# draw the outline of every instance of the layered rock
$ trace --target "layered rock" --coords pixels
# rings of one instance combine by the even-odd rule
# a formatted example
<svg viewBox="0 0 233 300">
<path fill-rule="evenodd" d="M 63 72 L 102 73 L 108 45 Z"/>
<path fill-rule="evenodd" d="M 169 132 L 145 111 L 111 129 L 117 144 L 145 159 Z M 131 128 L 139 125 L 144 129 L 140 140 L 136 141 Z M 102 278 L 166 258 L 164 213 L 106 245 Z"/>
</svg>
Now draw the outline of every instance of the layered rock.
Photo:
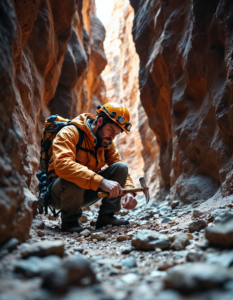
<svg viewBox="0 0 233 300">
<path fill-rule="evenodd" d="M 38 163 L 40 144 L 40 136 L 45 119 L 50 115 L 57 113 L 67 118 L 72 118 L 86 109 L 91 107 L 90 102 L 101 102 L 103 85 L 99 76 L 106 63 L 103 48 L 103 42 L 105 35 L 104 28 L 95 15 L 95 1 L 91 0 L 85 2 L 72 0 L 63 1 L 45 0 L 38 0 L 16 1 L 4 0 L 0 5 L 1 15 L 5 16 L 0 23 L 2 35 L 0 37 L 2 59 L 1 86 L 2 97 L 1 108 L 3 120 L 1 134 L 1 156 L 2 160 L 0 176 L 2 197 L 1 198 L 0 243 L 13 236 L 22 240 L 28 237 L 29 229 L 32 217 L 32 212 L 25 202 L 23 191 L 29 188 L 33 192 L 38 183 L 34 174 L 38 171 Z M 88 83 L 87 72 L 94 75 L 95 80 L 101 82 L 101 87 L 98 91 L 97 84 Z M 99 66 L 95 68 L 95 62 L 98 58 Z"/>
<path fill-rule="evenodd" d="M 131 117 L 132 129 L 129 135 L 121 134 L 117 140 L 117 146 L 121 154 L 123 160 L 129 167 L 129 171 L 134 181 L 138 186 L 138 178 L 145 175 L 147 183 L 150 185 L 152 195 L 155 195 L 157 186 L 159 181 L 158 158 L 158 145 L 153 131 L 149 128 L 147 118 L 144 110 L 140 103 L 140 99 L 138 82 L 139 60 L 131 34 L 134 15 L 134 11 L 128 0 L 115 0 L 114 7 L 110 23 L 106 26 L 106 38 L 104 44 L 108 64 L 102 74 L 106 88 L 106 101 L 111 102 L 111 101 L 120 103 L 124 105 L 129 109 Z"/>
<path fill-rule="evenodd" d="M 220 188 L 224 197 L 232 193 L 232 162 L 233 145 L 231 141 L 233 132 L 232 125 L 233 71 L 232 40 L 233 31 L 232 22 L 233 4 L 228 1 L 172 1 L 146 0 L 148 1 L 129 0 L 135 11 L 133 31 L 134 40 L 140 59 L 139 84 L 142 104 L 149 119 L 149 124 L 155 134 L 160 145 L 160 163 L 162 179 L 161 183 L 162 191 L 170 193 L 170 199 L 179 199 L 185 202 L 191 202 L 198 199 L 209 199 Z"/>
</svg>

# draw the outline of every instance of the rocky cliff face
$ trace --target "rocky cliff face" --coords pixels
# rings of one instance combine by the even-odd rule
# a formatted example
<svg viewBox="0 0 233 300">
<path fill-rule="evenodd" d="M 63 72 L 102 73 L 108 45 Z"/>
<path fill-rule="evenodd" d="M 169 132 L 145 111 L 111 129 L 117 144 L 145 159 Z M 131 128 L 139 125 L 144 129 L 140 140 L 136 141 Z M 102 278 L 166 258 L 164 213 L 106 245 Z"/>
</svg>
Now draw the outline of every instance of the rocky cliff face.
<svg viewBox="0 0 233 300">
<path fill-rule="evenodd" d="M 66 0 L 68 1 L 38 0 L 17 1 L 3 0 L 0 5 L 1 21 L 0 20 L 1 32 L 0 40 L 1 46 L 1 93 L 2 97 L 1 106 L 2 115 L 1 146 L 1 191 L 2 195 L 0 205 L 1 216 L 0 225 L 0 243 L 13 236 L 23 240 L 28 236 L 32 213 L 25 202 L 23 187 L 27 196 L 29 187 L 32 192 L 37 184 L 35 177 L 38 166 L 40 136 L 44 121 L 49 115 L 57 113 L 67 118 L 72 118 L 86 109 L 91 107 L 91 103 L 100 103 L 104 94 L 102 90 L 93 83 L 102 81 L 100 74 L 106 64 L 106 60 L 103 49 L 103 41 L 106 33 L 103 26 L 95 15 L 95 5 L 94 0 L 84 1 Z M 98 67 L 94 66 L 97 59 L 99 63 Z M 90 77 L 94 78 L 91 82 Z"/>
<path fill-rule="evenodd" d="M 142 104 L 149 119 L 149 124 L 155 134 L 160 145 L 160 165 L 162 177 L 161 185 L 165 193 L 170 192 L 170 199 L 178 199 L 187 203 L 199 199 L 207 199 L 213 196 L 220 187 L 223 197 L 232 193 L 232 163 L 233 157 L 232 130 L 233 68 L 232 38 L 233 34 L 232 20 L 233 6 L 232 1 L 198 1 L 167 1 L 149 0 L 145 1 L 131 0 L 131 4 L 135 11 L 133 34 L 137 52 L 140 58 L 139 82 Z"/>
<path fill-rule="evenodd" d="M 123 160 L 129 167 L 129 171 L 136 185 L 138 185 L 138 177 L 145 176 L 147 182 L 151 189 L 152 195 L 155 195 L 157 186 L 159 181 L 158 158 L 158 145 L 153 131 L 149 128 L 147 118 L 144 110 L 140 103 L 140 97 L 138 81 L 139 62 L 139 58 L 136 52 L 131 32 L 133 23 L 134 11 L 129 2 L 124 0 L 115 0 L 111 21 L 106 28 L 106 37 L 104 45 L 108 63 L 102 74 L 106 88 L 106 101 L 110 102 L 112 101 L 120 103 L 128 107 L 131 117 L 132 129 L 129 135 L 121 134 L 117 140 L 117 146 L 121 154 Z"/>
</svg>

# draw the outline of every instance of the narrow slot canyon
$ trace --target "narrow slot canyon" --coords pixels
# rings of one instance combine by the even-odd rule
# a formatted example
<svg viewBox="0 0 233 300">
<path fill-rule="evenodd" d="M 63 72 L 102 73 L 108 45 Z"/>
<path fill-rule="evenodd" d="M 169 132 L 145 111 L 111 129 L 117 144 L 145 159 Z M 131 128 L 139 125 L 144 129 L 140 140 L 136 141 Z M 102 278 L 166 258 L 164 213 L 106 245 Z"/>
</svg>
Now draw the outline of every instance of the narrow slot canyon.
<svg viewBox="0 0 233 300">
<path fill-rule="evenodd" d="M 77 299 L 144 300 L 231 300 L 233 296 L 233 126 L 233 4 L 231 0 L 165 0 L 1 0 L 0 5 L 0 88 L 1 92 L 0 169 L 0 300 Z M 55 135 L 48 126 L 51 151 L 46 172 L 41 167 L 42 132 L 53 115 L 59 115 L 64 122 L 71 120 L 76 128 L 78 123 L 84 136 L 71 125 L 59 130 Z M 102 196 L 97 199 L 98 191 L 112 193 L 113 181 L 125 189 L 141 189 L 136 194 L 129 192 L 121 198 Z M 120 167 L 122 174 L 126 164 L 128 172 L 115 180 L 111 178 Z M 130 121 L 124 113 L 123 122 L 118 107 L 128 108 Z M 114 132 L 108 143 L 103 143 L 107 128 Z M 66 209 L 69 205 L 77 219 L 68 220 Z M 97 123 L 102 114 L 107 116 L 107 123 Z M 91 192 L 95 195 L 95 201 L 86 199 Z M 78 135 L 78 139 L 70 139 L 72 132 Z M 81 229 L 71 230 L 67 223 Z M 67 202 L 71 198 L 77 200 L 72 205 Z M 51 206 L 46 214 L 46 200 Z M 106 111 L 112 104 L 115 112 Z M 128 133 L 127 125 L 132 123 L 132 129 Z M 51 201 L 59 201 L 59 209 Z M 111 218 L 103 224 L 103 216 Z M 112 149 L 119 152 L 122 162 Z M 92 139 L 95 146 L 89 149 Z M 69 190 L 69 198 L 63 198 Z M 79 187 L 77 178 L 81 178 Z"/>
</svg>

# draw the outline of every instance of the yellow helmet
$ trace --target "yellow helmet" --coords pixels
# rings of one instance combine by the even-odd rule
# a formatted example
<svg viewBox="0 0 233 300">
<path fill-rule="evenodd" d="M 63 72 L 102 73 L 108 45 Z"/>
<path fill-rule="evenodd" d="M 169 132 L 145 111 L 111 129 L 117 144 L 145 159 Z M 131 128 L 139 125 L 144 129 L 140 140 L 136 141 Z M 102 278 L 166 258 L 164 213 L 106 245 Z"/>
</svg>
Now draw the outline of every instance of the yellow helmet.
<svg viewBox="0 0 233 300">
<path fill-rule="evenodd" d="M 132 126 L 130 122 L 130 115 L 128 109 L 124 106 L 117 103 L 111 102 L 112 103 L 107 103 L 102 106 L 100 104 L 97 108 L 96 112 L 99 114 L 102 112 L 103 112 L 113 121 L 123 130 L 124 130 L 128 135 Z"/>
</svg>

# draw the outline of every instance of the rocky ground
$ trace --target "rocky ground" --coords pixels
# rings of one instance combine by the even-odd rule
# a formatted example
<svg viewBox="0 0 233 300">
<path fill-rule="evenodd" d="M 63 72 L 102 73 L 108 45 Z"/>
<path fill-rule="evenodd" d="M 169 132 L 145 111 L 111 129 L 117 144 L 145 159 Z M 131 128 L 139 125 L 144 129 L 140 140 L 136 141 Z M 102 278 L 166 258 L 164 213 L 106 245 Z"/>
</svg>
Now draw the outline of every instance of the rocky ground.
<svg viewBox="0 0 233 300">
<path fill-rule="evenodd" d="M 81 222 L 87 229 L 80 233 L 68 234 L 60 230 L 60 216 L 56 220 L 50 215 L 45 216 L 36 215 L 33 221 L 29 239 L 19 245 L 17 239 L 12 239 L 3 245 L 0 251 L 0 300 L 43 299 L 87 299 L 107 299 L 122 300 L 126 299 L 167 300 L 185 299 L 222 300 L 233 300 L 233 242 L 233 198 L 228 198 L 225 202 L 213 201 L 211 209 L 207 202 L 197 201 L 191 205 L 181 205 L 177 200 L 170 204 L 166 201 L 162 202 L 151 201 L 146 207 L 144 198 L 142 196 L 136 209 L 132 211 L 122 210 L 118 216 L 130 220 L 130 225 L 118 227 L 108 227 L 95 231 L 95 221 L 98 215 L 98 204 L 84 210 Z"/>
</svg>

